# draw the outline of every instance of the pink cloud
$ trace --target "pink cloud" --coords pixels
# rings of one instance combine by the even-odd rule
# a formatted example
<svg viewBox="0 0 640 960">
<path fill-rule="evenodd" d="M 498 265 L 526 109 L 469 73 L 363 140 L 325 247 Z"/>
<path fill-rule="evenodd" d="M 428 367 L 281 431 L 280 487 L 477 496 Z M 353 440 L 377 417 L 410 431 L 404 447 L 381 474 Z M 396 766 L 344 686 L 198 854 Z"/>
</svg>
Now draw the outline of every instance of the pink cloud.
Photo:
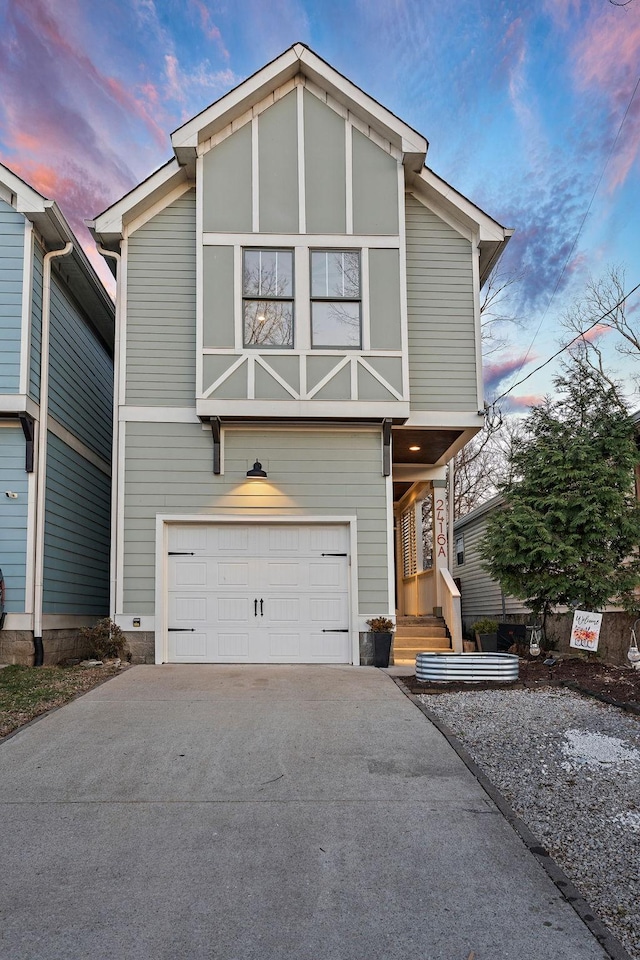
<svg viewBox="0 0 640 960">
<path fill-rule="evenodd" d="M 638 78 L 638 62 L 640 47 L 640 18 L 634 10 L 626 11 L 608 4 L 603 6 L 599 14 L 586 18 L 584 31 L 575 44 L 573 51 L 575 81 L 579 87 L 596 89 L 608 102 L 610 114 L 610 136 L 612 141 L 625 113 Z M 623 184 L 640 155 L 640 98 L 637 94 L 628 112 L 614 155 L 611 160 L 608 173 L 608 186 L 611 193 Z"/>
<path fill-rule="evenodd" d="M 584 334 L 580 339 L 588 342 L 592 342 L 604 335 L 611 333 L 611 329 L 607 324 L 599 323 Z"/>
<path fill-rule="evenodd" d="M 506 358 L 496 363 L 490 364 L 486 364 L 483 369 L 484 383 L 487 389 L 496 392 L 503 382 L 512 375 L 519 372 L 524 365 L 537 359 L 537 354 L 531 353 L 527 354 L 523 353 L 517 356 Z"/>
<path fill-rule="evenodd" d="M 512 396 L 505 397 L 509 409 L 514 411 L 523 410 L 528 410 L 529 408 L 541 405 L 545 401 L 545 397 L 542 395 L 532 394 L 534 395 Z"/>
<path fill-rule="evenodd" d="M 229 54 L 224 46 L 221 33 L 217 26 L 212 22 L 210 12 L 203 0 L 191 0 L 191 5 L 196 11 L 198 15 L 202 29 L 208 39 L 216 41 L 223 56 L 228 60 Z"/>
</svg>

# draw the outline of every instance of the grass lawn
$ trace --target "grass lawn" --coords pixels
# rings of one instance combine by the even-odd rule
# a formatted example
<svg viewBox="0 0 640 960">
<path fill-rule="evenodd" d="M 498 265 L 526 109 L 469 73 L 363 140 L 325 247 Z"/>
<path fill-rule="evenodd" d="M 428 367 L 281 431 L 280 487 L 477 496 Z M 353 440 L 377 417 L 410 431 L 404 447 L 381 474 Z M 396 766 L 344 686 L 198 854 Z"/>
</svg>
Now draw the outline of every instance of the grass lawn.
<svg viewBox="0 0 640 960">
<path fill-rule="evenodd" d="M 60 706 L 119 672 L 119 668 L 110 666 L 94 667 L 65 667 L 53 666 L 33 667 L 18 665 L 11 665 L 0 670 L 0 737 L 5 736 L 24 724 L 54 707 Z"/>
</svg>

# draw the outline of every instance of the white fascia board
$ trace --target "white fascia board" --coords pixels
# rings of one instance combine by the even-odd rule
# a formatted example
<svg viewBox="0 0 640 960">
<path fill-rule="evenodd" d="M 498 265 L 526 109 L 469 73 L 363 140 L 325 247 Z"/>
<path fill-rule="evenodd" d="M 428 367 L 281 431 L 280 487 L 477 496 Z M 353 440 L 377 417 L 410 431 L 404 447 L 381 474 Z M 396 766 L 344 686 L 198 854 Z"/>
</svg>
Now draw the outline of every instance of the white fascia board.
<svg viewBox="0 0 640 960">
<path fill-rule="evenodd" d="M 106 245 L 122 238 L 124 225 L 150 208 L 180 183 L 187 180 L 186 172 L 174 157 L 130 192 L 91 221 L 85 221 L 94 238 L 100 243 Z"/>
<path fill-rule="evenodd" d="M 459 412 L 455 411 L 419 411 L 413 410 L 403 427 L 410 428 L 457 429 L 463 430 L 468 429 L 481 429 L 484 424 L 484 411 Z"/>
<path fill-rule="evenodd" d="M 427 200 L 431 197 L 451 207 L 455 211 L 454 215 L 467 227 L 478 231 L 480 241 L 490 241 L 504 243 L 514 232 L 504 227 L 456 190 L 449 184 L 434 173 L 431 169 L 424 167 L 420 173 L 415 179 L 414 186 L 418 192 L 424 191 L 424 195 Z"/>
<path fill-rule="evenodd" d="M 298 43 L 174 132 L 171 138 L 175 153 L 181 163 L 186 163 L 201 143 L 229 124 L 232 119 L 248 111 L 272 91 L 301 72 L 374 130 L 403 152 L 404 160 L 413 171 L 422 168 L 428 147 L 426 139 L 365 93 L 304 45 Z"/>
<path fill-rule="evenodd" d="M 0 164 L 0 181 L 15 197 L 15 207 L 18 212 L 27 213 L 43 213 L 51 203 L 3 164 Z"/>
</svg>

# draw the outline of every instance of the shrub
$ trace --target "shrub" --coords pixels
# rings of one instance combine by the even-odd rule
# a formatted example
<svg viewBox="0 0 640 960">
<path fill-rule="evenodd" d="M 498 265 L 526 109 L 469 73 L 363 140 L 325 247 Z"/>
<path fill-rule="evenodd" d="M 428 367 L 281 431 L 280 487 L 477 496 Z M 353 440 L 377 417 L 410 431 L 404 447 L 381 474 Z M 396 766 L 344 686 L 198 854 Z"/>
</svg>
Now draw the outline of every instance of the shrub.
<svg viewBox="0 0 640 960">
<path fill-rule="evenodd" d="M 125 659 L 130 659 L 126 637 L 120 627 L 107 617 L 98 621 L 94 626 L 80 629 L 80 636 L 90 645 L 91 655 L 98 659 L 112 659 L 116 658 Z"/>
<path fill-rule="evenodd" d="M 394 631 L 394 626 L 393 621 L 388 618 L 382 616 L 367 620 L 366 622 L 372 632 L 387 633 Z"/>
<path fill-rule="evenodd" d="M 477 621 L 472 625 L 472 629 L 475 633 L 482 634 L 489 634 L 496 633 L 498 628 L 498 622 L 489 618 L 484 618 Z"/>
</svg>

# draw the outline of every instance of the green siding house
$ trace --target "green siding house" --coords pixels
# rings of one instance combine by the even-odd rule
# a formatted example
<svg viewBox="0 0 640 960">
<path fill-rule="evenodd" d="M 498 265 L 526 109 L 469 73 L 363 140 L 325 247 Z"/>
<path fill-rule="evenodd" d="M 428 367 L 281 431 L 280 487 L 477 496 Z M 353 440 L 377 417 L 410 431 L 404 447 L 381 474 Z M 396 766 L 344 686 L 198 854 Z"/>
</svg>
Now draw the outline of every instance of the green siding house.
<svg viewBox="0 0 640 960">
<path fill-rule="evenodd" d="M 55 203 L 43 197 L 4 166 L 0 164 L 0 567 L 4 584 L 4 615 L 0 638 L 0 662 L 51 662 L 74 654 L 77 628 L 108 614 L 113 378 L 114 306 Z"/>
<path fill-rule="evenodd" d="M 116 341 L 116 433 L 111 614 L 128 635 L 136 658 L 154 662 L 360 662 L 359 636 L 371 616 L 443 612 L 455 648 L 461 643 L 459 597 L 448 569 L 447 523 L 442 521 L 446 463 L 483 425 L 478 293 L 511 234 L 424 166 L 427 141 L 303 45 L 298 43 L 172 134 L 173 159 L 94 220 L 90 228 L 117 276 Z M 409 529 L 423 500 L 432 500 L 435 550 L 419 557 Z"/>
</svg>

